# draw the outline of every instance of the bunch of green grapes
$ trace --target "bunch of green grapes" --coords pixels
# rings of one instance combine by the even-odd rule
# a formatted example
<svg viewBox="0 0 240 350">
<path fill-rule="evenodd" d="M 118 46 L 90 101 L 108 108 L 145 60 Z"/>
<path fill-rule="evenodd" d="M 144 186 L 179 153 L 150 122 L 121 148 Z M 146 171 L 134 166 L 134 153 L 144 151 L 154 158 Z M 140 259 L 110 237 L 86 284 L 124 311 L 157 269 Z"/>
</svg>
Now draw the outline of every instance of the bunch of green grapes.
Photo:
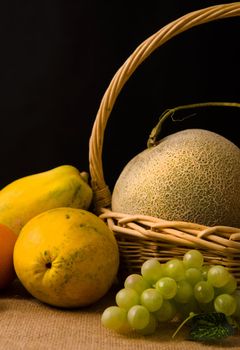
<svg viewBox="0 0 240 350">
<path fill-rule="evenodd" d="M 204 259 L 202 253 L 197 250 L 190 250 L 184 255 L 182 260 L 173 258 L 165 263 L 160 263 L 157 259 L 153 258 L 145 261 L 141 267 L 141 273 L 137 274 L 131 274 L 125 279 L 123 288 L 118 291 L 115 298 L 116 304 L 105 309 L 101 317 L 102 326 L 118 332 L 125 332 L 133 330 L 145 335 L 154 333 L 160 322 L 167 322 L 172 320 L 177 317 L 184 319 L 192 312 L 196 313 L 219 312 L 223 313 L 227 316 L 235 317 L 240 319 L 240 293 L 237 289 L 237 282 L 233 275 L 225 268 L 219 265 L 204 265 Z"/>
</svg>

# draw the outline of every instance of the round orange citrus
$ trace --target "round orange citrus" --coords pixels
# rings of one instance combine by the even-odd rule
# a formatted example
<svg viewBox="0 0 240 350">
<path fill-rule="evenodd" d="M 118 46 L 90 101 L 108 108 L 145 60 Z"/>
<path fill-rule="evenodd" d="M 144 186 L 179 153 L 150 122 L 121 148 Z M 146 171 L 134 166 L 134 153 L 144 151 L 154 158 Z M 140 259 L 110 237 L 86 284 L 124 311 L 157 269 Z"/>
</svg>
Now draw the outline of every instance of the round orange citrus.
<svg viewBox="0 0 240 350">
<path fill-rule="evenodd" d="M 14 247 L 17 237 L 17 235 L 9 228 L 7 226 L 0 223 L 0 290 L 5 288 L 8 287 L 13 280 L 15 276 L 15 273 L 13 263 L 13 251 Z"/>
</svg>

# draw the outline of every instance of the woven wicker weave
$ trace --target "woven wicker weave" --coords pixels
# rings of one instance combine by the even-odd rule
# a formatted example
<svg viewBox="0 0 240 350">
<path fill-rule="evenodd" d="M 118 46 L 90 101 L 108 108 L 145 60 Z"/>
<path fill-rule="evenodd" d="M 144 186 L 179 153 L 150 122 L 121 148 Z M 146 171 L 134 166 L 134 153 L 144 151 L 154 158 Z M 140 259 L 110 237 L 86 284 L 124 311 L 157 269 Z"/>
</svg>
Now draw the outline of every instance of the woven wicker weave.
<svg viewBox="0 0 240 350">
<path fill-rule="evenodd" d="M 154 217 L 139 215 L 128 215 L 111 211 L 111 193 L 105 182 L 102 163 L 102 153 L 104 133 L 107 122 L 116 100 L 124 85 L 137 68 L 151 53 L 176 35 L 198 25 L 212 21 L 229 17 L 240 16 L 240 1 L 236 3 L 216 5 L 189 13 L 165 26 L 138 46 L 116 73 L 103 97 L 94 123 L 90 140 L 89 149 L 90 172 L 94 197 L 94 203 L 96 211 L 104 219 L 115 234 L 119 247 L 122 268 L 129 273 L 138 271 L 143 261 L 151 257 L 156 257 L 163 262 L 173 257 L 182 257 L 185 252 L 191 248 L 199 249 L 203 254 L 206 262 L 220 264 L 227 267 L 235 276 L 240 287 L 240 228 L 226 227 L 227 226 L 208 227 L 194 223 L 162 220 Z"/>
</svg>

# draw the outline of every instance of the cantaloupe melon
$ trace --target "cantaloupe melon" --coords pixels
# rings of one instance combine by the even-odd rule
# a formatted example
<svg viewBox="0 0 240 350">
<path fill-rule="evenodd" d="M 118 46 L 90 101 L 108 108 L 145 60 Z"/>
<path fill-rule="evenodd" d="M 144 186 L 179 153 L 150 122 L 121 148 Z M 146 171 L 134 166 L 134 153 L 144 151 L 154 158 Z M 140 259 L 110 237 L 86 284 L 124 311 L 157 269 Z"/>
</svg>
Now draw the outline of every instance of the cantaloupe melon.
<svg viewBox="0 0 240 350">
<path fill-rule="evenodd" d="M 145 150 L 133 158 L 125 167 L 121 173 L 115 185 L 112 196 L 112 210 L 118 212 L 129 214 L 139 214 L 148 215 L 168 220 L 176 220 L 193 222 L 209 226 L 218 225 L 224 225 L 236 227 L 240 227 L 240 149 L 234 144 L 222 136 L 211 131 L 200 129 L 187 129 L 170 135 L 162 139 L 158 145 Z"/>
</svg>

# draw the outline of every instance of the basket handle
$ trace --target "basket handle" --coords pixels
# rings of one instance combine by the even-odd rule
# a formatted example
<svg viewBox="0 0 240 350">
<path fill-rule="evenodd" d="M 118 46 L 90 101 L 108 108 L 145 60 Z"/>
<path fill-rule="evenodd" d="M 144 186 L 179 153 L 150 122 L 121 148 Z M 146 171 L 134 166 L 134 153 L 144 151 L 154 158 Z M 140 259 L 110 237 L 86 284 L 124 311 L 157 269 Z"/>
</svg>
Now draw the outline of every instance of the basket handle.
<svg viewBox="0 0 240 350">
<path fill-rule="evenodd" d="M 240 1 L 228 4 L 223 4 L 212 6 L 191 12 L 171 22 L 141 43 L 118 70 L 112 79 L 101 101 L 92 130 L 89 143 L 89 167 L 91 179 L 91 184 L 93 191 L 93 201 L 95 213 L 99 213 L 101 208 L 105 208 L 111 205 L 111 194 L 109 189 L 105 182 L 102 161 L 102 154 L 104 134 L 107 122 L 115 102 L 123 87 L 127 81 L 142 62 L 156 49 L 175 36 L 195 26 L 216 20 L 231 17 L 240 16 Z"/>
</svg>

